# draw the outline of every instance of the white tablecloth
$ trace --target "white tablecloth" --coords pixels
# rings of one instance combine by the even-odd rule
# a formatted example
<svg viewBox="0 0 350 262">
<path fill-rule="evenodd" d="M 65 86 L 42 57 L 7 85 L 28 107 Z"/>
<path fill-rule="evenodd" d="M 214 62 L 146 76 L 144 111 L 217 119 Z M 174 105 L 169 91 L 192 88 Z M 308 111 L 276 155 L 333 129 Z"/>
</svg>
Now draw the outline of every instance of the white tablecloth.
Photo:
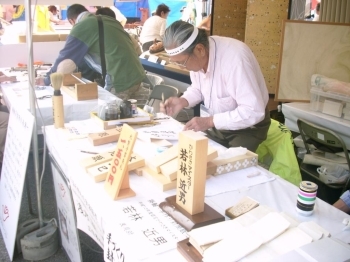
<svg viewBox="0 0 350 262">
<path fill-rule="evenodd" d="M 344 119 L 331 116 L 320 112 L 312 111 L 310 108 L 310 103 L 291 102 L 293 103 L 284 103 L 282 106 L 282 111 L 284 115 L 285 119 L 285 124 L 291 131 L 299 132 L 297 124 L 297 119 L 301 118 L 308 121 L 321 126 L 329 129 L 339 134 L 344 141 L 349 151 L 350 149 L 350 121 Z"/>
<path fill-rule="evenodd" d="M 90 156 L 80 152 L 80 149 L 92 150 L 91 146 L 86 139 L 82 139 L 70 141 L 66 140 L 61 130 L 54 129 L 52 125 L 45 128 L 46 132 L 46 142 L 49 150 L 59 164 L 62 170 L 70 181 L 71 187 L 76 187 L 80 195 L 80 199 L 89 204 L 89 208 L 94 216 L 94 219 L 99 225 L 101 233 L 108 224 L 118 225 L 118 221 L 117 216 L 113 216 L 114 211 L 121 205 L 133 201 L 137 202 L 148 197 L 160 199 L 164 199 L 169 196 L 175 195 L 175 190 L 163 192 L 150 181 L 144 177 L 133 174 L 129 174 L 130 182 L 130 187 L 137 193 L 135 198 L 124 199 L 116 201 L 112 201 L 104 189 L 104 182 L 98 183 L 93 182 L 93 180 L 79 164 L 79 160 Z M 332 206 L 317 198 L 314 214 L 308 217 L 300 216 L 295 210 L 298 191 L 297 187 L 281 179 L 277 176 L 275 180 L 248 188 L 244 186 L 238 190 L 223 193 L 213 196 L 205 198 L 205 202 L 222 214 L 224 214 L 225 209 L 232 206 L 245 196 L 249 196 L 258 201 L 263 205 L 269 206 L 277 211 L 284 212 L 290 216 L 301 222 L 312 220 L 330 232 L 332 236 L 348 243 L 350 242 L 350 236 L 349 231 L 343 231 L 344 227 L 342 223 L 344 218 L 350 218 L 348 215 L 338 210 Z M 173 261 L 182 261 L 183 259 L 174 245 L 173 249 L 155 257 L 150 258 L 149 261 L 165 261 L 164 259 L 169 258 Z M 150 147 L 145 148 L 138 139 L 133 151 L 142 154 L 146 153 L 146 160 L 156 151 Z M 116 148 L 116 144 L 112 143 L 92 148 L 96 152 L 104 152 L 108 150 Z M 274 175 L 268 171 L 258 166 L 252 168 L 268 175 Z M 86 219 L 77 211 L 78 228 L 84 230 L 78 220 Z M 216 180 L 207 179 L 207 184 L 212 183 Z M 84 231 L 94 238 L 91 233 Z"/>
<path fill-rule="evenodd" d="M 64 107 L 64 112 L 65 124 L 73 120 L 82 120 L 90 118 L 90 111 L 97 111 L 98 107 L 98 99 L 81 101 L 77 101 L 69 95 L 62 91 Z M 1 88 L 5 102 L 10 110 L 12 103 L 20 104 L 29 109 L 30 108 L 29 91 L 29 83 L 25 81 L 24 82 L 8 83 L 1 83 Z M 36 112 L 37 120 L 37 127 L 38 133 L 41 133 L 42 126 L 51 125 L 53 124 L 52 97 L 41 99 L 36 99 L 37 103 L 37 108 Z M 40 97 L 53 94 L 53 89 L 50 85 L 41 90 L 35 90 L 36 96 Z M 104 100 L 110 97 L 115 97 L 114 95 L 102 88 L 98 86 L 98 98 Z"/>
</svg>

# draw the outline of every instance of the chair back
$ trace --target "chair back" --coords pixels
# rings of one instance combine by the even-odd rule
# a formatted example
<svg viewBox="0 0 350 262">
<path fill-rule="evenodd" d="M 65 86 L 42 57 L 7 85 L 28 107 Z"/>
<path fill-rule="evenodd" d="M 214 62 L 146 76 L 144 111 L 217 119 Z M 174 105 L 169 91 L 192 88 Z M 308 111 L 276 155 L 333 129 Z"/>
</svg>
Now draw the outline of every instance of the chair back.
<svg viewBox="0 0 350 262">
<path fill-rule="evenodd" d="M 178 96 L 179 93 L 178 88 L 169 85 L 161 84 L 159 85 L 155 85 L 149 96 L 148 101 L 148 105 L 152 106 L 155 100 L 160 100 L 160 101 L 168 99 L 170 97 L 174 96 Z"/>
<path fill-rule="evenodd" d="M 142 82 L 143 82 L 144 86 L 148 86 L 149 89 L 152 90 L 156 84 L 157 85 L 164 84 L 164 79 L 160 76 L 146 72 L 146 75 Z"/>
<path fill-rule="evenodd" d="M 338 134 L 333 131 L 328 129 L 309 122 L 302 119 L 298 119 L 297 122 L 298 128 L 306 149 L 308 154 L 310 154 L 310 150 L 309 146 L 306 141 L 307 141 L 307 137 L 323 145 L 339 149 L 342 149 L 345 154 L 346 161 L 347 161 L 348 168 L 350 171 L 350 165 L 349 154 L 346 146 L 343 140 Z M 349 178 L 344 185 L 343 190 L 347 189 L 349 182 Z"/>
</svg>

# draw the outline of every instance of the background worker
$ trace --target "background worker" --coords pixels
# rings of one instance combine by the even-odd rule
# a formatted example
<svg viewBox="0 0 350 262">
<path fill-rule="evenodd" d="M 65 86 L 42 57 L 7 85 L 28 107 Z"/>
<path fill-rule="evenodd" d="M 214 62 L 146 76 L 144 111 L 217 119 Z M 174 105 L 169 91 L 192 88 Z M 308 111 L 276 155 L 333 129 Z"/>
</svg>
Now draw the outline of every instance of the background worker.
<svg viewBox="0 0 350 262">
<path fill-rule="evenodd" d="M 160 4 L 157 8 L 155 14 L 147 19 L 144 24 L 140 35 L 140 41 L 142 44 L 142 49 L 144 52 L 149 50 L 149 47 L 153 44 L 155 40 L 161 42 L 166 28 L 166 20 L 168 16 L 170 11 L 169 7 L 164 4 Z"/>
<path fill-rule="evenodd" d="M 51 6 L 48 6 L 48 8 L 50 16 L 50 22 L 51 22 L 57 25 L 62 24 L 64 24 L 64 21 L 60 20 L 57 16 L 58 12 L 57 7 L 53 5 L 49 5 Z"/>
<path fill-rule="evenodd" d="M 185 126 L 185 130 L 205 131 L 210 138 L 227 147 L 244 147 L 254 152 L 260 143 L 266 139 L 270 123 L 270 118 L 267 106 L 268 98 L 268 92 L 262 72 L 256 59 L 249 47 L 242 42 L 231 38 L 207 35 L 204 29 L 199 29 L 184 21 L 176 21 L 166 29 L 163 41 L 164 49 L 170 57 L 171 62 L 189 70 L 192 84 L 184 93 L 182 97 L 172 97 L 166 100 L 160 107 L 161 111 L 172 116 L 176 114 L 185 107 L 192 107 L 204 101 L 201 107 L 201 116 L 192 118 Z"/>
</svg>

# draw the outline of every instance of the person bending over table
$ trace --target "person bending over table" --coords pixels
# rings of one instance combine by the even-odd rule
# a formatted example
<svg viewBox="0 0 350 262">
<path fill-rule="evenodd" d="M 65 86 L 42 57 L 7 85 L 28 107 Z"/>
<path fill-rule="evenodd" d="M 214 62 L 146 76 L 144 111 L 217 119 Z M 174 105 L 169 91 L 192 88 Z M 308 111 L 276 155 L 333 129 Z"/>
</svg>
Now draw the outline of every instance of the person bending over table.
<svg viewBox="0 0 350 262">
<path fill-rule="evenodd" d="M 227 147 L 244 147 L 251 151 L 255 152 L 259 144 L 266 139 L 270 123 L 270 118 L 267 106 L 268 98 L 268 91 L 259 65 L 254 55 L 247 45 L 240 41 L 230 38 L 215 36 L 208 37 L 204 29 L 199 29 L 184 21 L 176 21 L 166 29 L 163 41 L 165 50 L 170 57 L 171 62 L 189 70 L 192 84 L 184 93 L 182 97 L 172 97 L 161 103 L 160 108 L 162 112 L 172 116 L 176 114 L 185 107 L 192 107 L 203 101 L 200 111 L 200 117 L 195 117 L 185 124 L 184 130 L 205 131 L 211 139 Z"/>
<path fill-rule="evenodd" d="M 97 15 L 105 15 L 114 18 L 116 21 L 121 22 L 117 20 L 115 12 L 110 8 L 108 7 L 101 7 L 100 9 L 99 7 L 95 13 Z M 129 35 L 131 39 L 135 50 L 138 55 L 141 55 L 142 53 L 140 46 L 138 42 L 134 37 L 133 35 L 129 33 Z"/>
<path fill-rule="evenodd" d="M 142 44 L 142 49 L 144 52 L 149 50 L 150 47 L 154 42 L 156 38 L 156 41 L 160 42 L 162 41 L 166 26 L 166 20 L 169 14 L 170 10 L 168 6 L 164 4 L 160 4 L 157 8 L 155 14 L 146 20 L 142 28 L 142 30 L 140 36 L 140 41 Z"/>
<path fill-rule="evenodd" d="M 106 80 L 104 88 L 110 91 L 114 89 L 116 96 L 122 99 L 129 99 L 140 90 L 140 85 L 145 76 L 145 73 L 128 33 L 123 28 L 120 23 L 116 23 L 115 19 L 107 16 L 102 16 L 104 31 L 104 44 L 106 64 Z M 89 13 L 83 5 L 77 4 L 72 4 L 67 11 L 67 17 L 73 27 L 68 36 L 64 47 L 60 52 L 58 57 L 43 83 L 40 78 L 35 82 L 40 85 L 50 85 L 50 74 L 56 72 L 59 64 L 65 60 L 71 60 L 77 65 L 86 64 L 92 69 L 100 74 L 102 73 L 99 43 L 99 34 L 97 17 L 93 14 Z"/>
</svg>

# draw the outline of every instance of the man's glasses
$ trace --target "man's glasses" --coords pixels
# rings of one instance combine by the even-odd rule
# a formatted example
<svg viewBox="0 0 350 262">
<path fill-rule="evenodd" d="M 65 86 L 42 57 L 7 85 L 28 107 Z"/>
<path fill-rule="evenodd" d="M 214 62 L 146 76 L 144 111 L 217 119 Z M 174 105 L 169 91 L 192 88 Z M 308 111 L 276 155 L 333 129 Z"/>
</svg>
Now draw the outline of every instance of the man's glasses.
<svg viewBox="0 0 350 262">
<path fill-rule="evenodd" d="M 191 55 L 189 55 L 186 60 L 182 63 L 178 63 L 173 61 L 169 61 L 170 63 L 176 65 L 180 67 L 186 68 L 186 65 Z"/>
</svg>

